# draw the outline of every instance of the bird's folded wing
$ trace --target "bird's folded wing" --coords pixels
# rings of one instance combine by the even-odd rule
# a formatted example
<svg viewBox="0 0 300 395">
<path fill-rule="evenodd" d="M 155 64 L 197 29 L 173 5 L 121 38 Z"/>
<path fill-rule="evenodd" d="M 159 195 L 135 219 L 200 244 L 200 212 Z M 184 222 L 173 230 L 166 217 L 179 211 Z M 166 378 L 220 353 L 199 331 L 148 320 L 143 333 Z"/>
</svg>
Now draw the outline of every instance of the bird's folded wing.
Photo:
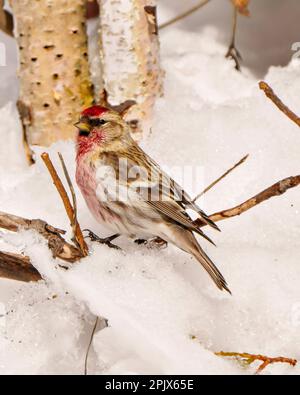
<svg viewBox="0 0 300 395">
<path fill-rule="evenodd" d="M 197 233 L 213 244 L 215 245 L 213 241 L 199 228 L 196 226 L 186 212 L 182 210 L 182 207 L 175 201 L 146 201 L 151 207 L 165 216 L 171 221 L 183 226 L 189 230 Z"/>
<path fill-rule="evenodd" d="M 161 185 L 162 184 L 160 188 L 163 195 L 167 190 L 171 198 L 175 199 L 178 204 L 184 209 L 188 208 L 196 212 L 203 220 L 207 224 L 215 229 L 220 230 L 218 227 L 208 216 L 196 203 L 192 201 L 192 199 L 189 195 L 178 183 L 162 170 L 160 166 L 151 158 L 145 153 L 144 154 L 153 170 L 152 174 L 153 173 L 159 177 Z"/>
<path fill-rule="evenodd" d="M 184 226 L 204 236 L 203 232 L 195 225 L 185 210 L 188 208 L 196 212 L 205 223 L 216 229 L 219 229 L 200 208 L 194 203 L 190 197 L 179 184 L 174 181 L 169 175 L 162 170 L 160 166 L 137 145 L 133 142 L 124 155 L 127 160 L 128 168 L 137 166 L 147 171 L 141 173 L 138 177 L 132 180 L 128 179 L 128 183 L 137 185 L 140 184 L 140 194 L 147 203 L 164 215 Z M 148 182 L 148 187 L 144 184 Z M 153 200 L 153 194 L 155 197 Z"/>
</svg>

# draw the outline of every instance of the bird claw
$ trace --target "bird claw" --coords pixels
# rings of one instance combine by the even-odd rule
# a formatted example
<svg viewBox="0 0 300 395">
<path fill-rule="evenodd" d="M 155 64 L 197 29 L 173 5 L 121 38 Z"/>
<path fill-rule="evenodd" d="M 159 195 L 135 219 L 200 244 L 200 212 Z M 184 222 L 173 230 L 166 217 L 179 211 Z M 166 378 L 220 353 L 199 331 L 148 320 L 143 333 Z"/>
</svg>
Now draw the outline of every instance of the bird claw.
<svg viewBox="0 0 300 395">
<path fill-rule="evenodd" d="M 163 249 L 167 247 L 168 243 L 164 240 L 158 237 L 153 238 L 148 240 L 142 239 L 136 239 L 134 242 L 139 245 L 144 245 L 148 247 L 149 248 Z"/>
<path fill-rule="evenodd" d="M 88 229 L 86 229 L 82 231 L 84 232 L 88 232 L 88 235 L 84 237 L 87 238 L 88 238 L 93 242 L 97 242 L 101 244 L 107 245 L 110 248 L 118 250 L 120 250 L 122 249 L 118 246 L 112 243 L 113 240 L 120 236 L 120 234 L 115 234 L 111 236 L 105 238 L 101 238 L 95 234 L 95 233 Z"/>
</svg>

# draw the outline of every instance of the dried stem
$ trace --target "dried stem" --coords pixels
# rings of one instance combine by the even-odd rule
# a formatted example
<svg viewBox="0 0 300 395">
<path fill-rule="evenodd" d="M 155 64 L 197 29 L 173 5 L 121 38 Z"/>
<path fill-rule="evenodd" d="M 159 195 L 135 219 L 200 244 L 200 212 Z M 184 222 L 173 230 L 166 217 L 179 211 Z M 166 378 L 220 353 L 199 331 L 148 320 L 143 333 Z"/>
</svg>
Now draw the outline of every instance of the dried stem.
<svg viewBox="0 0 300 395">
<path fill-rule="evenodd" d="M 97 317 L 95 321 L 95 322 L 90 338 L 88 346 L 85 357 L 84 374 L 85 375 L 89 374 L 88 373 L 88 360 L 90 351 L 94 336 L 95 333 L 98 325 L 99 319 L 99 317 Z"/>
<path fill-rule="evenodd" d="M 264 91 L 265 95 L 276 105 L 279 110 L 283 112 L 286 116 L 300 127 L 300 118 L 285 105 L 281 100 L 275 93 L 271 87 L 265 82 L 261 81 L 259 84 L 260 89 Z"/>
<path fill-rule="evenodd" d="M 48 241 L 48 246 L 51 251 L 54 258 L 59 258 L 68 262 L 73 262 L 77 261 L 83 257 L 81 251 L 71 244 L 65 241 L 62 236 L 66 232 L 50 225 L 44 221 L 39 219 L 28 219 L 20 217 L 6 213 L 0 211 L 0 228 L 8 230 L 8 231 L 17 232 L 21 230 L 33 230 L 37 232 Z"/>
<path fill-rule="evenodd" d="M 71 204 L 67 193 L 58 175 L 48 154 L 44 152 L 41 156 L 52 178 L 54 184 L 62 200 L 67 214 L 72 225 L 74 218 L 74 210 Z M 88 248 L 83 236 L 79 223 L 76 220 L 75 229 L 75 239 L 81 251 L 83 256 L 88 256 Z"/>
<path fill-rule="evenodd" d="M 300 184 L 300 175 L 293 177 L 289 177 L 278 182 L 241 204 L 233 208 L 227 210 L 221 211 L 211 215 L 210 217 L 215 223 L 226 218 L 233 217 L 241 214 L 259 204 L 275 196 L 283 195 L 288 189 L 296 187 Z"/>
<path fill-rule="evenodd" d="M 245 156 L 238 162 L 232 167 L 229 169 L 221 176 L 207 187 L 193 199 L 193 202 L 195 202 L 207 192 L 211 189 L 218 183 L 228 175 L 234 170 L 242 164 L 248 159 L 249 155 L 248 153 L 246 156 Z"/>
<path fill-rule="evenodd" d="M 181 20 L 195 12 L 201 8 L 209 2 L 211 0 L 202 0 L 200 3 L 188 10 L 179 15 L 164 23 L 159 26 L 159 30 L 161 30 Z"/>
<path fill-rule="evenodd" d="M 31 265 L 29 257 L 19 254 L 4 252 L 0 251 L 0 277 L 3 278 L 14 280 L 27 282 L 34 281 L 38 281 L 42 279 L 42 278 L 38 271 Z"/>
<path fill-rule="evenodd" d="M 238 12 L 237 8 L 233 5 L 233 14 L 232 31 L 232 35 L 231 42 L 229 46 L 228 51 L 226 55 L 226 58 L 232 58 L 234 61 L 236 70 L 240 71 L 241 69 L 240 64 L 240 60 L 242 60 L 242 58 L 238 50 L 237 50 L 235 45 L 236 37 L 237 26 Z"/>
<path fill-rule="evenodd" d="M 217 212 L 209 216 L 212 221 L 217 222 L 225 219 L 234 217 L 239 215 L 245 212 L 263 202 L 275 196 L 278 196 L 283 194 L 288 190 L 297 186 L 300 184 L 300 175 L 289 177 L 278 182 L 239 205 L 229 209 Z M 193 222 L 201 227 L 207 225 L 200 219 L 198 219 Z"/>
<path fill-rule="evenodd" d="M 226 352 L 216 352 L 215 355 L 223 357 L 228 357 L 241 358 L 244 363 L 248 365 L 252 364 L 255 361 L 262 361 L 262 363 L 257 370 L 256 373 L 257 374 L 261 373 L 268 365 L 275 363 L 287 363 L 291 365 L 291 366 L 295 366 L 297 364 L 297 360 L 295 359 L 288 358 L 284 357 L 279 357 L 273 358 L 261 355 L 258 355 L 246 353 Z"/>
<path fill-rule="evenodd" d="M 77 203 L 75 191 L 69 174 L 62 155 L 59 151 L 58 155 L 60 159 L 64 173 L 66 179 L 71 193 L 73 204 L 73 209 L 74 213 L 72 223 L 73 235 L 73 239 L 76 240 L 76 234 L 77 214 Z"/>
</svg>

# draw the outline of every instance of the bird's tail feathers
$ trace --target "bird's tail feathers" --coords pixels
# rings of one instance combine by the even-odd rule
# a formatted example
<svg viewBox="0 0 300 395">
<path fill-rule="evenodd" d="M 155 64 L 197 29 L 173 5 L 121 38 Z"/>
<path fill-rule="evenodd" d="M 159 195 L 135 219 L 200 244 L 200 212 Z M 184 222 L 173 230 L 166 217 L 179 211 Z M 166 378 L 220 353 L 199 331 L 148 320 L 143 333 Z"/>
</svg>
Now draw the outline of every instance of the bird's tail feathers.
<svg viewBox="0 0 300 395">
<path fill-rule="evenodd" d="M 203 250 L 197 252 L 193 254 L 195 258 L 199 261 L 204 268 L 212 279 L 216 285 L 220 290 L 225 290 L 231 294 L 231 293 L 230 289 L 229 289 L 225 279 L 215 265 L 210 259 L 204 251 Z"/>
<path fill-rule="evenodd" d="M 166 235 L 162 235 L 162 238 L 167 240 L 173 243 L 183 250 L 193 255 L 196 259 L 203 267 L 205 269 L 216 285 L 220 290 L 225 290 L 231 294 L 225 279 L 221 273 L 212 261 L 204 251 L 199 244 L 193 233 L 190 231 L 178 226 L 173 226 L 172 228 L 168 227 L 168 231 Z M 170 229 L 173 231 L 169 233 Z"/>
</svg>

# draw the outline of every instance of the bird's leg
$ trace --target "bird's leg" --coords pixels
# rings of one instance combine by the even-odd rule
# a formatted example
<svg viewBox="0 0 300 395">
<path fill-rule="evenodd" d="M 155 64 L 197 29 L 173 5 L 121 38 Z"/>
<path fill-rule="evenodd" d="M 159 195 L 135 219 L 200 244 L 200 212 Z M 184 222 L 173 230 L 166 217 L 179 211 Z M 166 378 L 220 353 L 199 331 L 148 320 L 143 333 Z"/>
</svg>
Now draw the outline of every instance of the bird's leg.
<svg viewBox="0 0 300 395">
<path fill-rule="evenodd" d="M 142 239 L 137 239 L 133 241 L 139 245 L 145 245 L 150 248 L 157 248 L 159 249 L 166 248 L 168 243 L 164 240 L 159 237 L 156 237 L 148 240 Z"/>
<path fill-rule="evenodd" d="M 121 250 L 121 248 L 111 242 L 120 236 L 120 234 L 115 234 L 111 236 L 105 238 L 101 238 L 95 234 L 95 233 L 88 229 L 86 229 L 82 231 L 84 232 L 88 232 L 88 234 L 86 237 L 90 238 L 91 241 L 101 243 L 99 244 L 104 244 L 111 248 Z"/>
</svg>

